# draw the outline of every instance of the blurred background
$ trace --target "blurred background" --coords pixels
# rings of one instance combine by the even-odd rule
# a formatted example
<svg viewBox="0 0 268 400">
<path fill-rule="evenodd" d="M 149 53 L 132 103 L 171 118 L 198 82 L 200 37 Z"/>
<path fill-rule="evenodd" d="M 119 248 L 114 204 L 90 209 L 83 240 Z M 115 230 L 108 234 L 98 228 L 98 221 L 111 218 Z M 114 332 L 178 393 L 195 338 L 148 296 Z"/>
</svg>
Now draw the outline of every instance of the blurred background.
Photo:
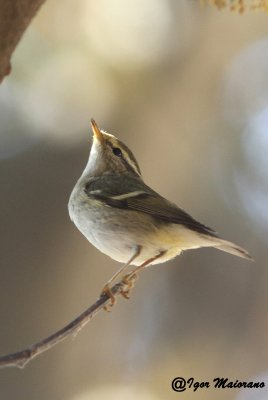
<svg viewBox="0 0 268 400">
<path fill-rule="evenodd" d="M 185 253 L 171 262 L 150 268 L 142 274 L 128 302 L 121 297 L 111 313 L 101 312 L 73 340 L 69 339 L 32 361 L 24 370 L 8 369 L 0 371 L 0 399 L 40 400 L 137 399 L 267 399 L 268 389 L 250 390 L 214 389 L 174 393 L 170 382 L 177 376 L 211 382 L 216 377 L 253 381 L 264 380 L 268 388 L 267 306 L 268 289 L 268 127 L 268 15 L 263 12 L 238 14 L 202 6 L 196 0 L 98 0 L 56 1 L 48 0 L 22 39 L 13 56 L 13 71 L 0 87 L 0 171 L 1 179 L 0 354 L 18 351 L 47 336 L 67 323 L 96 300 L 103 285 L 119 266 L 88 243 L 69 220 L 67 204 L 71 190 L 86 164 L 91 144 L 90 117 L 94 118 L 102 128 L 116 135 L 132 149 L 138 160 L 145 180 L 150 186 L 189 212 L 198 220 L 216 229 L 220 235 L 247 248 L 256 260 L 254 264 L 210 248 Z"/>
</svg>

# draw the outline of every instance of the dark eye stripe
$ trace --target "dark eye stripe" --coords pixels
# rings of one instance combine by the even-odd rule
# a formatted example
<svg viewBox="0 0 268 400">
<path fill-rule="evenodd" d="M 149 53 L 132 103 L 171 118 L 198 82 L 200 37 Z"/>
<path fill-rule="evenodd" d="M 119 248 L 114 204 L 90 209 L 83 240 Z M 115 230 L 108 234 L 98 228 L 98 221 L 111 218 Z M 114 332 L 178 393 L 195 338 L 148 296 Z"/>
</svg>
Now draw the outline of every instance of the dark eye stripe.
<svg viewBox="0 0 268 400">
<path fill-rule="evenodd" d="M 120 157 L 127 169 L 131 169 L 136 175 L 141 175 L 141 172 L 137 162 L 133 154 L 127 146 L 123 143 L 117 139 L 118 145 L 120 145 L 121 148 L 114 147 L 113 143 L 107 140 L 107 143 L 111 148 L 114 153 L 114 149 L 117 149 L 121 151 L 121 155 Z M 123 152 L 124 152 L 128 155 L 127 156 L 135 166 L 135 169 L 125 158 Z M 138 170 L 138 174 L 137 172 Z"/>
<path fill-rule="evenodd" d="M 119 140 L 118 141 L 118 142 L 121 148 L 122 149 L 127 153 L 130 160 L 132 161 L 136 168 L 139 174 L 141 175 L 141 172 L 138 164 L 137 161 L 134 156 L 130 149 L 123 143 Z M 136 171 L 135 172 L 136 174 Z"/>
</svg>

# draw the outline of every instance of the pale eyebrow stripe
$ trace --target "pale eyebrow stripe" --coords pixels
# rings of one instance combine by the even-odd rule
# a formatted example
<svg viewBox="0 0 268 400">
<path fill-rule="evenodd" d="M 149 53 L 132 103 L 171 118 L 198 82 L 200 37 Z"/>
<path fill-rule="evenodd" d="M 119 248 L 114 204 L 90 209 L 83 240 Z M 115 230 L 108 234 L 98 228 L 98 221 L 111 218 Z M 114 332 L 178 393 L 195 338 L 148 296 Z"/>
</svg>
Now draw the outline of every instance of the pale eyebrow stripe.
<svg viewBox="0 0 268 400">
<path fill-rule="evenodd" d="M 127 164 L 131 166 L 131 167 L 135 172 L 136 174 L 140 175 L 140 173 L 135 162 L 134 161 L 128 154 L 125 150 L 126 149 L 122 148 L 121 149 L 123 153 L 123 161 L 127 163 Z"/>
<path fill-rule="evenodd" d="M 107 140 L 107 144 L 112 148 L 114 147 L 118 147 L 121 149 L 123 157 L 121 158 L 124 163 L 125 163 L 126 167 L 130 166 L 133 172 L 139 176 L 141 175 L 141 173 L 138 166 L 136 161 L 132 154 L 131 158 L 128 154 L 129 149 L 120 141 L 116 139 L 114 140 L 112 137 L 111 142 Z"/>
<path fill-rule="evenodd" d="M 134 156 L 130 149 L 120 141 L 119 140 L 119 144 L 121 148 L 122 151 L 123 149 L 124 154 L 126 154 L 128 158 L 131 162 L 132 166 L 134 166 L 135 171 L 140 175 L 141 175 L 141 172 L 139 167 L 137 161 Z"/>
</svg>

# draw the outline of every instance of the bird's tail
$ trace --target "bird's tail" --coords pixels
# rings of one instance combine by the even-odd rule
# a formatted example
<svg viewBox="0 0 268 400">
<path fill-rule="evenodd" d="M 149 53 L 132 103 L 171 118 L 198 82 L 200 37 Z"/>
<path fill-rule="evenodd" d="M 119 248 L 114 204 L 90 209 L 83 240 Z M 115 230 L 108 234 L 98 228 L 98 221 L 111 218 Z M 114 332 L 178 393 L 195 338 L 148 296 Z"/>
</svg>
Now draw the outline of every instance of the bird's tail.
<svg viewBox="0 0 268 400">
<path fill-rule="evenodd" d="M 212 246 L 220 250 L 249 260 L 253 261 L 253 260 L 252 256 L 248 253 L 248 251 L 241 247 L 229 241 L 219 238 L 217 238 L 217 242 Z"/>
</svg>

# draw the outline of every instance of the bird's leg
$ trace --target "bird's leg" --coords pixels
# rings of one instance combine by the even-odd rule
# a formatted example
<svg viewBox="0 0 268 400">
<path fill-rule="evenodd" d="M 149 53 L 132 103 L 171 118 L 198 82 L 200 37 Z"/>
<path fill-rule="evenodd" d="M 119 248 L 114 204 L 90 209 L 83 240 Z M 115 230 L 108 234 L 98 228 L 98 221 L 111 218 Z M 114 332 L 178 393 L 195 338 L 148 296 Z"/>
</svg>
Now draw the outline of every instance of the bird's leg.
<svg viewBox="0 0 268 400">
<path fill-rule="evenodd" d="M 143 269 L 151 264 L 152 262 L 161 257 L 166 253 L 166 250 L 161 250 L 156 256 L 152 257 L 144 262 L 142 264 L 135 268 L 128 274 L 123 277 L 122 281 L 127 287 L 126 289 L 121 291 L 121 293 L 125 298 L 129 299 L 129 293 L 130 291 L 133 287 L 138 277 L 138 273 Z"/>
<path fill-rule="evenodd" d="M 128 261 L 128 262 L 121 267 L 107 282 L 104 286 L 101 293 L 107 295 L 110 299 L 110 303 L 106 306 L 104 306 L 104 308 L 107 312 L 114 305 L 116 301 L 114 296 L 110 288 L 111 285 L 121 273 L 127 269 L 127 268 L 134 260 L 136 258 L 140 255 L 142 247 L 141 245 L 137 245 L 135 249 L 135 253 L 133 255 Z"/>
</svg>

